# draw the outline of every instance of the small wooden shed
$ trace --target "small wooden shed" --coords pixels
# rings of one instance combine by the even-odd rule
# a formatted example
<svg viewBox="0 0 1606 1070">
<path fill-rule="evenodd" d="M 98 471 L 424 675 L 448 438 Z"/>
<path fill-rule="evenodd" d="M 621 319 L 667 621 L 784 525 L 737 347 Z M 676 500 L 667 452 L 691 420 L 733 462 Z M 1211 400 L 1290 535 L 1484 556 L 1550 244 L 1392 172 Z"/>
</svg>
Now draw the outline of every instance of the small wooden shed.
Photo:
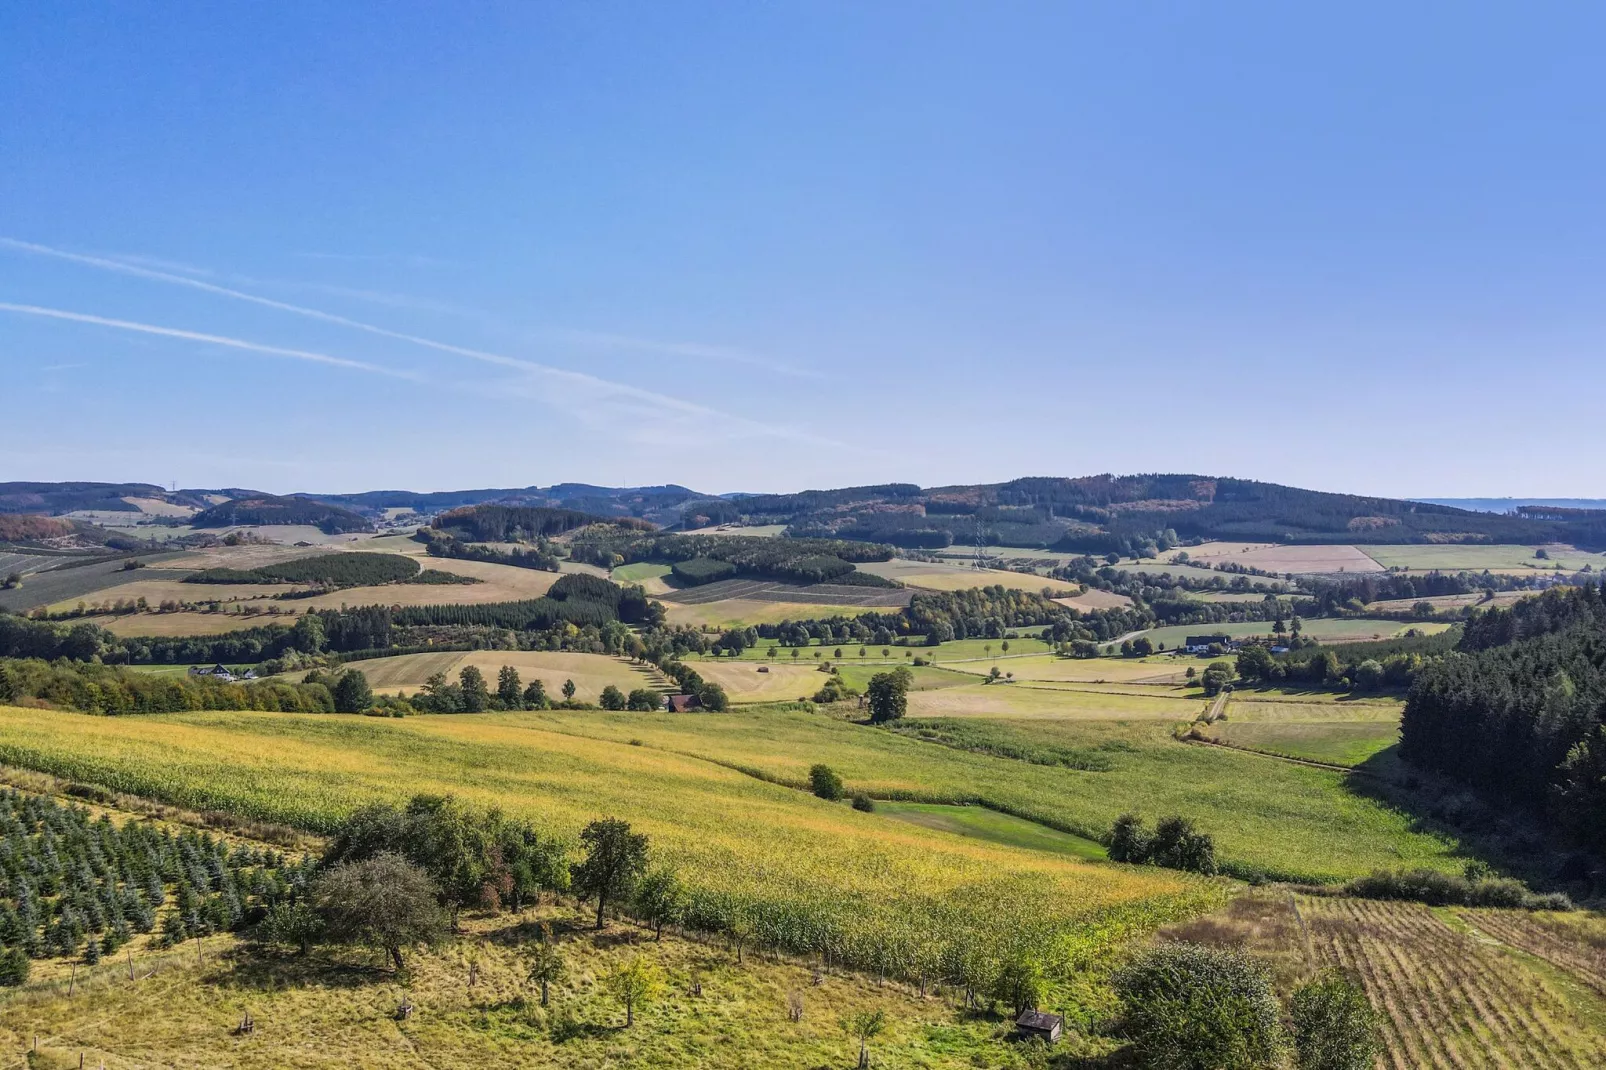
<svg viewBox="0 0 1606 1070">
<path fill-rule="evenodd" d="M 698 697 L 694 695 L 684 694 L 667 695 L 666 703 L 668 712 L 686 712 L 698 708 L 700 704 Z"/>
<path fill-rule="evenodd" d="M 1026 1038 L 1039 1037 L 1051 1044 L 1058 1040 L 1062 1032 L 1063 1020 L 1060 1015 L 1034 1010 L 1027 1010 L 1017 1019 L 1016 1026 L 1020 1034 Z"/>
</svg>

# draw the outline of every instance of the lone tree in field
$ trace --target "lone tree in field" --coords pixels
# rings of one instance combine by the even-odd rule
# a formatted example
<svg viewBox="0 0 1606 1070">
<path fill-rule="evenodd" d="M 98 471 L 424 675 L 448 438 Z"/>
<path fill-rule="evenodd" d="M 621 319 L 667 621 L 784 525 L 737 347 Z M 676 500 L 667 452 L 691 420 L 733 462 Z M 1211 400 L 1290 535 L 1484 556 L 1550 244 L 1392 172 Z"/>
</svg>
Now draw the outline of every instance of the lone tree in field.
<svg viewBox="0 0 1606 1070">
<path fill-rule="evenodd" d="M 869 1066 L 869 1041 L 884 1031 L 887 1019 L 885 1011 L 880 1009 L 861 1011 L 846 1017 L 842 1021 L 843 1028 L 860 1043 L 857 1067 L 861 1070 L 866 1070 Z"/>
<path fill-rule="evenodd" d="M 333 695 L 336 711 L 342 713 L 358 713 L 366 710 L 373 704 L 373 693 L 364 673 L 357 670 L 348 670 L 340 676 L 333 689 Z"/>
<path fill-rule="evenodd" d="M 1277 1064 L 1283 1048 L 1278 1004 L 1266 969 L 1240 952 L 1187 944 L 1172 944 L 1152 950 L 1117 974 L 1114 988 L 1123 1005 L 1122 1029 L 1132 1041 L 1137 1066 L 1154 1070 L 1256 1070 Z"/>
<path fill-rule="evenodd" d="M 565 701 L 573 701 L 577 689 L 572 679 L 566 679 L 562 689 Z"/>
<path fill-rule="evenodd" d="M 633 833 L 628 823 L 615 817 L 591 822 L 581 833 L 581 842 L 587 853 L 583 861 L 574 865 L 571 872 L 571 889 L 580 898 L 597 897 L 596 928 L 601 931 L 605 923 L 605 909 L 608 901 L 629 898 L 646 868 L 648 841 L 647 835 Z"/>
<path fill-rule="evenodd" d="M 321 875 L 311 888 L 311 900 L 324 921 L 329 937 L 335 941 L 369 946 L 383 950 L 398 971 L 404 968 L 403 947 L 436 943 L 446 934 L 447 922 L 437 900 L 439 891 L 423 870 L 395 854 L 387 852 L 362 861 L 338 864 Z"/>
<path fill-rule="evenodd" d="M 519 672 L 516 668 L 510 665 L 503 665 L 498 674 L 497 696 L 506 709 L 515 710 L 523 707 L 523 690 Z"/>
<path fill-rule="evenodd" d="M 540 1003 L 544 1008 L 549 1002 L 549 987 L 563 979 L 567 971 L 566 961 L 552 939 L 550 927 L 543 922 L 542 929 L 542 938 L 532 949 L 528 974 L 528 980 L 540 987 Z"/>
<path fill-rule="evenodd" d="M 840 776 L 828 766 L 822 763 L 813 765 L 810 770 L 811 791 L 818 797 L 830 801 L 840 800 L 844 794 L 843 782 Z"/>
<path fill-rule="evenodd" d="M 633 1026 L 635 1009 L 651 1002 L 662 989 L 662 976 L 658 966 L 639 955 L 616 967 L 606 975 L 604 982 L 607 990 L 626 1010 L 626 1028 Z"/>
<path fill-rule="evenodd" d="M 1327 971 L 1296 989 L 1290 1001 L 1291 1030 L 1298 1070 L 1370 1070 L 1380 1050 L 1377 1015 L 1360 987 L 1353 978 L 1339 971 Z"/>
<path fill-rule="evenodd" d="M 878 673 L 871 678 L 867 690 L 871 722 L 876 723 L 885 723 L 902 718 L 907 711 L 907 692 L 914 678 L 908 669 L 901 667 L 890 672 Z"/>
</svg>

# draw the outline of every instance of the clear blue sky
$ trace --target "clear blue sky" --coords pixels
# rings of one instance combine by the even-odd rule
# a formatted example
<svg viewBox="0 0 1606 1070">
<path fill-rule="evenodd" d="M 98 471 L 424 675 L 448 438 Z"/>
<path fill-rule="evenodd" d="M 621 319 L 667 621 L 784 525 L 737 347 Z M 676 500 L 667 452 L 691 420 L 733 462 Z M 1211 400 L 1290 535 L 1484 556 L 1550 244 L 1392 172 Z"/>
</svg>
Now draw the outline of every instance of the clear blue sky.
<svg viewBox="0 0 1606 1070">
<path fill-rule="evenodd" d="M 973 3 L 74 4 L 17 1 L 0 6 L 0 442 L 0 479 L 119 479 L 301 490 L 674 481 L 713 491 L 785 489 L 898 479 L 933 484 L 1106 471 L 1195 471 L 1391 495 L 1606 495 L 1601 372 L 1606 358 L 1606 9 L 1597 5 Z"/>
</svg>

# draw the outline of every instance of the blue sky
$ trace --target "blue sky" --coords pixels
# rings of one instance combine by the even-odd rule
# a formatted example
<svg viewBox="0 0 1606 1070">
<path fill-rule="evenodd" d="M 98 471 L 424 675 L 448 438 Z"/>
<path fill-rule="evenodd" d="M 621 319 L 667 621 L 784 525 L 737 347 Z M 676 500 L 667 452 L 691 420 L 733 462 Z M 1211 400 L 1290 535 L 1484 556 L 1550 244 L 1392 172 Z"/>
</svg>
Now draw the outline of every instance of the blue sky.
<svg viewBox="0 0 1606 1070">
<path fill-rule="evenodd" d="M 1606 10 L 1592 5 L 1346 4 L 815 3 L 3 5 L 0 26 L 0 479 L 121 479 L 289 491 L 675 481 L 712 491 L 788 489 L 897 479 L 932 484 L 1106 471 L 1194 471 L 1390 495 L 1606 495 L 1600 385 L 1606 329 L 1606 66 L 1598 61 Z"/>
</svg>

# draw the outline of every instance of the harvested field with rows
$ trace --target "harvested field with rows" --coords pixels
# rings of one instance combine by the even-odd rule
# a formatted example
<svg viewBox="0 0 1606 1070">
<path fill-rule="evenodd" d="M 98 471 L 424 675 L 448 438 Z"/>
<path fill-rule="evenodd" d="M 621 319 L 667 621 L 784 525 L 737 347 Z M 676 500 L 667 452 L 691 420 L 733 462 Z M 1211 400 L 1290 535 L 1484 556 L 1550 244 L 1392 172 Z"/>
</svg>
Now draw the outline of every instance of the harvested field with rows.
<svg viewBox="0 0 1606 1070">
<path fill-rule="evenodd" d="M 828 584 L 803 585 L 770 580 L 730 579 L 683 589 L 667 589 L 658 596 L 665 601 L 685 605 L 701 605 L 730 600 L 768 601 L 801 604 L 844 605 L 871 607 L 900 608 L 909 604 L 913 593 L 907 590 Z"/>
</svg>

